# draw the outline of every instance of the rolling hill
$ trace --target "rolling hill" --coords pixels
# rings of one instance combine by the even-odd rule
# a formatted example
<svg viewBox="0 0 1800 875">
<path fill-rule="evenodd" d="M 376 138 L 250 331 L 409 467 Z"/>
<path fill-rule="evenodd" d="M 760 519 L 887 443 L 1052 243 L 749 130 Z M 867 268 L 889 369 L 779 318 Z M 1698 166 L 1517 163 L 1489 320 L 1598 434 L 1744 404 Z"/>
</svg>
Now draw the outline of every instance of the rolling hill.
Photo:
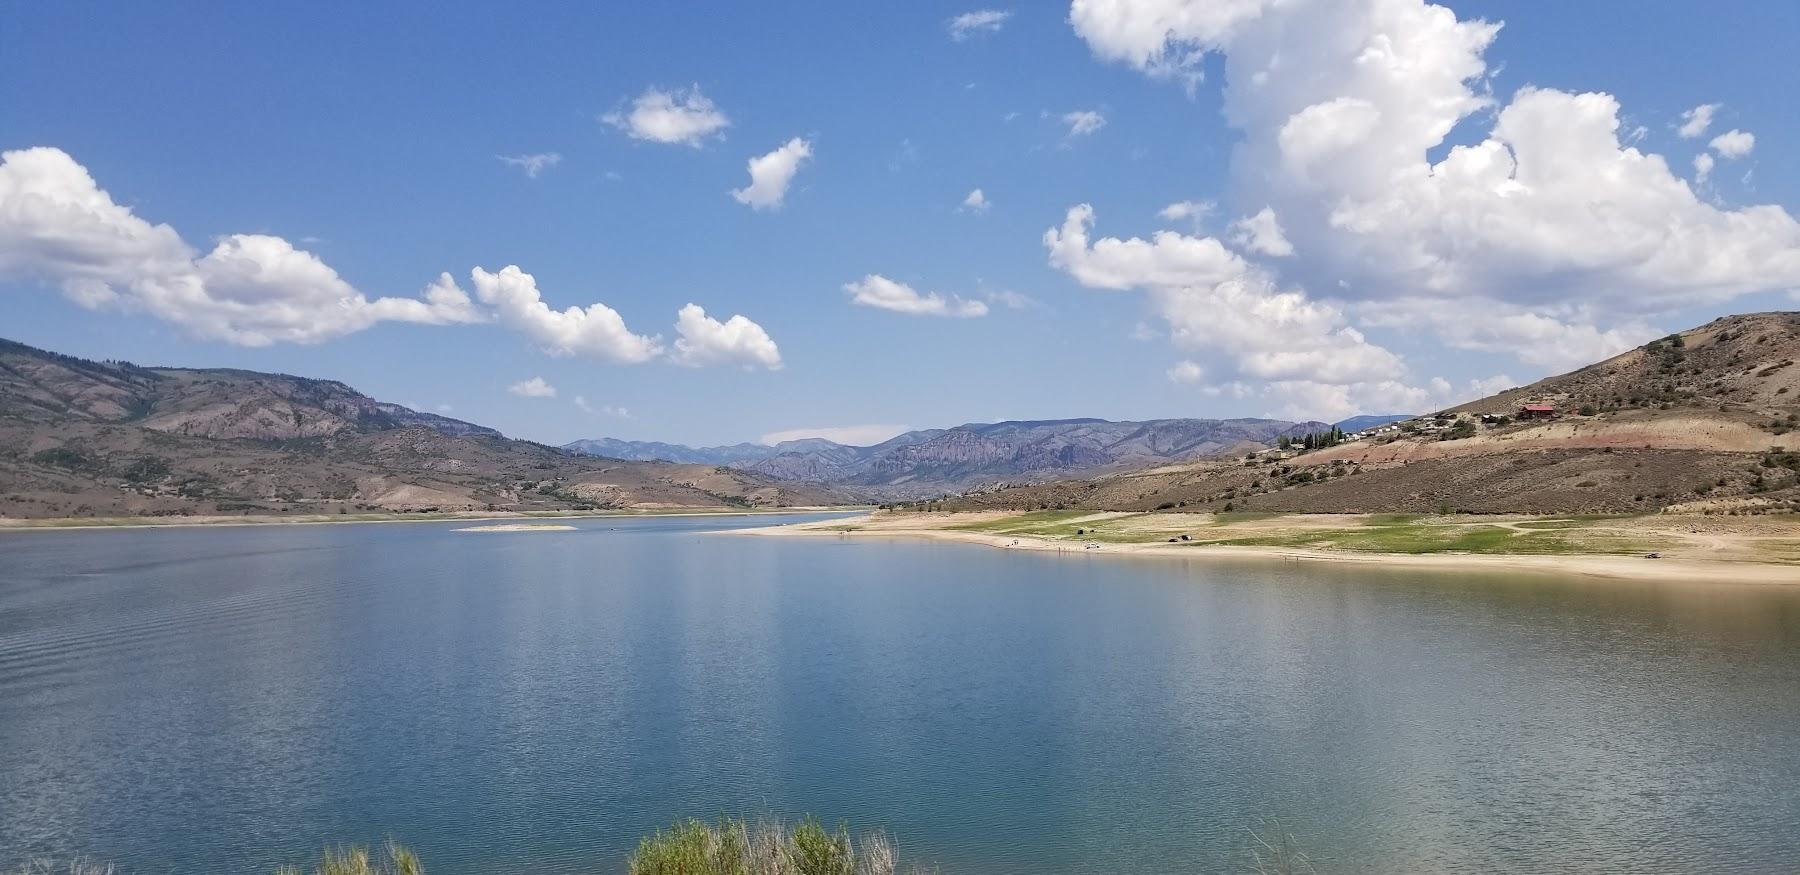
<svg viewBox="0 0 1800 875">
<path fill-rule="evenodd" d="M 122 362 L 94 362 L 0 340 L 0 517 L 321 513 L 360 511 L 522 511 L 526 510 L 768 507 L 844 503 L 843 493 L 804 484 L 785 484 L 756 473 L 720 467 L 603 459 L 505 437 L 493 429 L 372 399 L 339 382 L 249 371 L 142 367 Z"/>
<path fill-rule="evenodd" d="M 1661 511 L 1759 512 L 1792 509 L 1800 499 L 1800 365 L 1800 313 L 1779 312 L 1725 317 L 1589 366 L 1401 424 L 1390 431 L 1295 455 L 1276 453 L 1174 465 L 1107 476 L 980 492 L 934 505 L 949 508 L 1243 511 L 1619 513 Z M 1547 419 L 1520 418 L 1526 404 L 1549 408 Z"/>
</svg>

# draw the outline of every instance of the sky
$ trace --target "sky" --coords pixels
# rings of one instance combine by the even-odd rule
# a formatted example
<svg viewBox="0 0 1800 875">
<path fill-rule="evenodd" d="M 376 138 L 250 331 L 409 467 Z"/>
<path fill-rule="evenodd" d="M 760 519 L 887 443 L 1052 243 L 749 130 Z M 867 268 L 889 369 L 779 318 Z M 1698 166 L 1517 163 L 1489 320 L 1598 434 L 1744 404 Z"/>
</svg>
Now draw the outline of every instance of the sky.
<svg viewBox="0 0 1800 875">
<path fill-rule="evenodd" d="M 370 395 L 550 443 L 600 436 L 709 444 L 815 435 L 866 444 L 906 429 L 1008 419 L 1271 416 L 1301 420 L 1428 410 L 1557 373 L 1724 314 L 1800 307 L 1798 64 L 1800 7 L 1790 2 L 1579 4 L 1381 0 L 1079 0 L 1071 4 L 577 4 L 505 9 L 469 4 L 14 4 L 0 37 L 0 336 L 74 355 L 154 365 L 243 368 L 339 379 Z"/>
</svg>

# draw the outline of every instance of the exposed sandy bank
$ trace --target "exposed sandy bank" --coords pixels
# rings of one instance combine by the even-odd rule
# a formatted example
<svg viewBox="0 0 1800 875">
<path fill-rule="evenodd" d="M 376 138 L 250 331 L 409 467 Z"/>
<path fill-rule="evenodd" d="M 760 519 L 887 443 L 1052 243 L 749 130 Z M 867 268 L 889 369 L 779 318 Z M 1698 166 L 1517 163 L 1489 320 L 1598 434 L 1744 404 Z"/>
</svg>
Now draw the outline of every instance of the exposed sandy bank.
<svg viewBox="0 0 1800 875">
<path fill-rule="evenodd" d="M 1062 526 L 1113 525 L 1107 535 L 1143 531 L 1145 542 L 1100 541 L 1083 538 L 968 530 L 968 526 L 1003 525 L 1026 515 L 998 513 L 974 513 L 937 515 L 876 513 L 852 518 L 721 532 L 766 537 L 917 538 L 1071 555 L 1114 555 L 1192 559 L 1221 558 L 1343 563 L 1469 571 L 1523 571 L 1602 578 L 1783 585 L 1800 585 L 1800 565 L 1792 558 L 1795 545 L 1800 545 L 1800 519 L 1753 518 L 1726 524 L 1713 518 L 1627 517 L 1577 520 L 1523 517 L 1453 519 L 1444 526 L 1513 529 L 1525 534 L 1555 533 L 1612 538 L 1628 535 L 1654 545 L 1667 544 L 1654 559 L 1645 554 L 1559 553 L 1552 555 L 1443 552 L 1402 553 L 1286 546 L 1245 546 L 1197 540 L 1168 543 L 1169 525 L 1184 524 L 1214 539 L 1222 528 L 1227 535 L 1311 533 L 1325 539 L 1335 532 L 1351 531 L 1370 517 L 1349 515 L 1282 515 L 1220 524 L 1203 514 L 1085 514 L 1059 521 Z"/>
</svg>

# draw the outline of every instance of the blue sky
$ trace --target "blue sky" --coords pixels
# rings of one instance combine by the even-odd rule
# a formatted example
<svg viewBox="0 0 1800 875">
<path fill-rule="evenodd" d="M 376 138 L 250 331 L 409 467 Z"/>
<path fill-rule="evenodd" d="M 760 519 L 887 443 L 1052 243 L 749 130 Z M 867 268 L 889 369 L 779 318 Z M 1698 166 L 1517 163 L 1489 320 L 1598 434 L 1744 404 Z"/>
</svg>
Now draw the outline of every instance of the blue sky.
<svg viewBox="0 0 1800 875">
<path fill-rule="evenodd" d="M 79 227 L 80 257 L 49 249 L 61 214 L 30 213 L 28 173 L 55 175 L 62 164 L 12 162 L 21 182 L 0 190 L 0 336 L 79 355 L 172 365 L 241 367 L 341 379 L 376 397 L 438 410 L 548 443 L 601 435 L 717 444 L 818 427 L 947 425 L 1004 418 L 1335 415 L 1413 409 L 1528 380 L 1723 313 L 1791 307 L 1800 275 L 1800 178 L 1785 159 L 1800 141 L 1800 66 L 1791 62 L 1800 16 L 1792 3 L 1652 3 L 1623 14 L 1611 4 L 1452 3 L 1458 30 L 1420 2 L 1354 2 L 1310 36 L 1276 3 L 1258 18 L 1167 28 L 1167 11 L 1214 3 L 1139 0 L 1111 13 L 1045 4 L 988 7 L 999 20 L 956 37 L 951 19 L 984 8 L 965 4 L 600 5 L 501 11 L 477 6 L 37 4 L 15 7 L 0 37 L 0 149 L 56 148 L 137 220 L 170 227 L 196 256 L 237 234 L 306 250 L 366 299 L 415 298 L 443 272 L 472 300 L 470 322 L 400 318 L 347 323 L 304 341 L 248 345 L 240 326 L 145 302 L 146 289 L 211 274 L 123 258 Z M 1521 171 L 1582 152 L 1594 163 L 1539 176 L 1527 210 L 1487 189 L 1453 196 L 1367 180 L 1417 168 L 1377 153 L 1416 140 L 1399 108 L 1447 91 L 1492 97 L 1414 153 L 1423 166 L 1493 136 L 1499 116 Z M 552 310 L 603 303 L 639 338 L 659 335 L 662 354 L 631 364 L 593 343 L 557 345 L 484 297 L 471 271 L 526 270 Z M 1230 90 L 1316 38 L 1348 57 L 1390 43 L 1451 67 L 1478 61 L 1477 74 L 1338 85 L 1329 57 L 1309 77 L 1277 64 L 1272 96 L 1241 91 L 1241 106 L 1285 107 L 1274 121 L 1229 118 Z M 690 142 L 655 142 L 608 121 L 653 89 L 687 101 L 695 89 L 729 124 Z M 1572 99 L 1580 91 L 1612 96 L 1623 147 L 1667 159 L 1598 186 L 1617 156 L 1555 139 L 1606 107 Z M 798 138 L 809 148 L 778 204 L 756 209 L 729 194 L 750 184 L 746 163 Z M 844 287 L 873 275 L 981 316 L 931 315 L 917 297 L 894 309 L 857 305 Z M 693 302 L 719 323 L 741 313 L 768 341 L 708 326 L 683 365 L 676 311 Z M 237 296 L 255 307 L 305 293 L 271 280 Z M 1282 245 L 1234 223 L 1268 207 Z M 1682 137 L 1683 112 L 1717 103 L 1704 133 Z M 498 156 L 559 155 L 534 175 Z M 1182 201 L 1215 203 L 1202 218 L 1158 213 Z M 1670 216 L 1642 228 L 1607 225 L 1616 214 Z M 1486 41 L 1472 27 L 1476 18 L 1506 23 Z M 555 397 L 508 390 L 537 377 Z M 1078 204 L 1091 204 L 1091 226 L 1066 224 Z M 110 291 L 82 296 L 95 275 Z M 987 207 L 963 206 L 978 187 Z"/>
</svg>

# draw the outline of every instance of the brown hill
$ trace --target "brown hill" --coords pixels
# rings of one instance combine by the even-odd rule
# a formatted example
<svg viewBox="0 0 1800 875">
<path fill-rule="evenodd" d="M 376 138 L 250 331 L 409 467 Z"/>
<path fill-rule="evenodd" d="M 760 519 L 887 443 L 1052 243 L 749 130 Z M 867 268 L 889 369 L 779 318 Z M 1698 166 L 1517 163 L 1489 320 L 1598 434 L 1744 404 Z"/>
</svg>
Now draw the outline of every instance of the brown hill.
<svg viewBox="0 0 1800 875">
<path fill-rule="evenodd" d="M 1071 481 L 968 495 L 944 504 L 950 508 L 1086 508 L 1110 510 L 1166 509 L 1349 512 L 1635 512 L 1672 508 L 1753 511 L 1792 507 L 1800 497 L 1795 475 L 1800 458 L 1800 380 L 1800 313 L 1761 313 L 1720 319 L 1584 368 L 1318 450 L 1179 465 L 1084 481 Z M 1526 404 L 1552 407 L 1550 419 L 1521 419 Z"/>
<path fill-rule="evenodd" d="M 843 503 L 843 497 L 829 489 L 778 483 L 764 476 L 712 466 L 620 461 L 586 456 L 504 437 L 492 429 L 376 401 L 339 382 L 243 371 L 145 368 L 125 363 L 87 361 L 0 340 L 0 516 L 33 517 L 438 510 L 449 511 L 786 506 Z"/>
</svg>

